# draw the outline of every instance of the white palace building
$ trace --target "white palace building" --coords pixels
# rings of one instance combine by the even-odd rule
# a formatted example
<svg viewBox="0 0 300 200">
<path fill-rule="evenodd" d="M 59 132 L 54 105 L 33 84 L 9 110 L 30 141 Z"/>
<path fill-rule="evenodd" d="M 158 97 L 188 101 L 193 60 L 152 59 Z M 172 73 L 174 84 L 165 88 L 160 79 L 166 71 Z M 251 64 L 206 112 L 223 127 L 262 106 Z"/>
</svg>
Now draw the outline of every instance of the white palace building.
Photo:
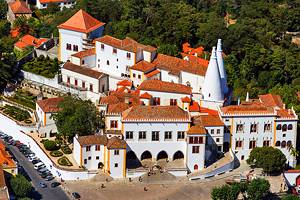
<svg viewBox="0 0 300 200">
<path fill-rule="evenodd" d="M 221 39 L 217 43 L 217 48 L 213 47 L 209 61 L 200 58 L 198 52 L 189 47 L 190 51 L 184 51 L 182 59 L 157 53 L 156 48 L 151 46 L 141 44 L 130 38 L 118 39 L 107 35 L 103 36 L 104 24 L 91 16 L 82 9 L 68 20 L 59 26 L 59 59 L 64 63 L 61 70 L 61 79 L 60 84 L 77 91 L 87 93 L 87 97 L 93 101 L 105 117 L 105 128 L 101 133 L 97 133 L 90 136 L 74 136 L 74 158 L 79 165 L 89 170 L 101 170 L 115 178 L 134 177 L 147 173 L 152 166 L 159 166 L 177 176 L 181 176 L 201 171 L 217 161 L 218 157 L 224 153 L 229 152 L 242 162 L 248 158 L 251 149 L 264 146 L 272 146 L 281 150 L 286 155 L 289 166 L 295 166 L 296 162 L 295 158 L 290 155 L 289 149 L 296 146 L 298 117 L 293 109 L 286 108 L 280 97 L 272 94 L 261 95 L 256 99 L 248 99 L 238 105 L 231 105 L 231 91 L 227 86 Z M 42 125 L 47 123 L 43 108 L 39 106 L 37 111 Z M 44 105 L 40 101 L 38 105 Z"/>
</svg>

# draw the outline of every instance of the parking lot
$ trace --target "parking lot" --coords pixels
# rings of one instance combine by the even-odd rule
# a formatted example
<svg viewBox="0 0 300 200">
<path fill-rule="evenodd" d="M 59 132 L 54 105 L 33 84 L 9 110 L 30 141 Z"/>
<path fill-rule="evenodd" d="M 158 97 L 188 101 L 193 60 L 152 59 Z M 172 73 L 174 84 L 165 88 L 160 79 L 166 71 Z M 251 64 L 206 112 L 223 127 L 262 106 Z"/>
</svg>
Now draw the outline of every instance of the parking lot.
<svg viewBox="0 0 300 200">
<path fill-rule="evenodd" d="M 30 196 L 30 197 L 34 199 L 57 200 L 65 200 L 69 198 L 61 187 L 60 184 L 42 162 L 39 160 L 38 155 L 35 155 L 26 144 L 23 144 L 19 141 L 14 140 L 12 137 L 0 132 L 0 137 L 6 144 L 7 148 L 11 153 L 18 166 L 19 175 L 20 174 L 24 175 L 32 184 L 34 189 Z"/>
</svg>

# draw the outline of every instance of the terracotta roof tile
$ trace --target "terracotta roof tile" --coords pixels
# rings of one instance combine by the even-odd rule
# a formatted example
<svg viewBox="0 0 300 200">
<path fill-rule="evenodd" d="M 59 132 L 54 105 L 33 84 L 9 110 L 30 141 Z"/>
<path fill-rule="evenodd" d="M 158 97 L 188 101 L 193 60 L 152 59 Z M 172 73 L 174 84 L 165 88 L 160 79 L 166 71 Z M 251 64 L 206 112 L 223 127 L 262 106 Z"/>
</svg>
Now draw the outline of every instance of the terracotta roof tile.
<svg viewBox="0 0 300 200">
<path fill-rule="evenodd" d="M 135 70 L 147 73 L 148 72 L 154 69 L 155 69 L 155 65 L 152 63 L 150 63 L 146 61 L 143 60 L 130 67 L 133 70 Z"/>
<path fill-rule="evenodd" d="M 224 123 L 223 122 L 218 115 L 204 114 L 203 115 L 199 115 L 194 117 L 194 121 L 192 121 L 196 124 L 199 124 L 205 127 L 212 126 L 224 126 Z"/>
<path fill-rule="evenodd" d="M 243 102 L 239 105 L 232 105 L 230 106 L 222 107 L 221 110 L 224 114 L 274 114 L 274 110 L 272 107 L 268 107 L 262 104 L 261 102 L 254 101 L 252 102 Z"/>
<path fill-rule="evenodd" d="M 280 96 L 278 95 L 270 94 L 266 94 L 264 95 L 259 95 L 259 98 L 262 103 L 267 106 L 274 107 L 278 106 L 276 107 L 283 108 L 284 106 L 284 105 L 282 101 Z"/>
<path fill-rule="evenodd" d="M 23 49 L 27 47 L 38 47 L 42 45 L 44 43 L 48 41 L 48 39 L 44 38 L 39 39 L 34 37 L 35 36 L 32 36 L 28 34 L 20 38 L 18 42 L 15 43 L 15 46 L 21 49 Z"/>
<path fill-rule="evenodd" d="M 81 146 L 90 145 L 100 144 L 103 145 L 107 145 L 108 140 L 106 136 L 104 135 L 90 135 L 86 136 L 80 136 L 78 137 L 78 141 Z"/>
<path fill-rule="evenodd" d="M 296 117 L 294 113 L 294 112 L 289 109 L 280 109 L 276 111 L 277 115 L 278 116 L 280 117 L 278 118 L 294 118 Z"/>
<path fill-rule="evenodd" d="M 182 102 L 186 103 L 190 103 L 191 101 L 191 99 L 187 96 L 183 98 L 181 98 Z"/>
<path fill-rule="evenodd" d="M 148 78 L 152 77 L 160 73 L 160 70 L 158 69 L 156 69 L 144 75 Z"/>
<path fill-rule="evenodd" d="M 6 186 L 5 178 L 3 168 L 1 164 L 0 167 L 0 187 L 1 189 Z"/>
<path fill-rule="evenodd" d="M 9 3 L 9 6 L 14 14 L 31 14 L 32 12 L 28 6 L 27 6 L 26 2 L 19 0 L 17 0 L 17 1 Z"/>
<path fill-rule="evenodd" d="M 130 107 L 127 103 L 123 102 L 121 102 L 114 104 L 110 104 L 108 105 L 108 109 L 107 113 L 110 114 L 119 114 L 126 110 Z"/>
<path fill-rule="evenodd" d="M 187 132 L 188 135 L 192 135 L 203 134 L 207 134 L 207 132 L 205 128 L 201 125 L 197 125 L 195 126 L 191 126 Z"/>
<path fill-rule="evenodd" d="M 128 37 L 127 37 L 123 40 L 118 39 L 107 35 L 106 35 L 102 37 L 94 40 L 108 45 L 113 47 L 135 53 L 139 50 L 151 51 L 150 52 L 156 51 L 156 48 L 138 43 L 138 42 Z"/>
<path fill-rule="evenodd" d="M 15 168 L 16 166 L 16 164 L 12 158 L 12 157 L 5 149 L 5 145 L 1 139 L 0 144 L 0 164 L 4 169 L 7 168 Z"/>
<path fill-rule="evenodd" d="M 119 86 L 126 86 L 131 87 L 132 86 L 132 82 L 128 80 L 123 80 L 121 81 L 120 81 L 116 84 Z"/>
<path fill-rule="evenodd" d="M 63 67 L 63 69 L 64 69 L 75 72 L 76 73 L 80 74 L 93 78 L 98 79 L 104 75 L 104 74 L 98 71 L 85 67 L 77 65 L 74 64 L 70 62 L 66 62 Z"/>
<path fill-rule="evenodd" d="M 38 100 L 37 103 L 39 106 L 43 111 L 43 112 L 47 113 L 58 112 L 59 110 L 59 106 L 58 106 L 60 102 L 61 102 L 65 99 L 63 98 L 51 98 L 43 100 Z"/>
<path fill-rule="evenodd" d="M 129 109 L 123 112 L 122 117 L 123 121 L 190 121 L 190 118 L 188 112 L 186 112 L 177 106 L 134 106 Z"/>
<path fill-rule="evenodd" d="M 82 58 L 94 55 L 96 54 L 95 49 L 96 48 L 91 48 L 93 49 L 89 49 L 87 50 L 81 51 L 72 55 L 73 56 L 78 58 Z"/>
<path fill-rule="evenodd" d="M 115 136 L 116 137 L 113 137 L 109 139 L 108 138 L 107 147 L 109 149 L 126 149 L 126 141 L 119 138 Z"/>
<path fill-rule="evenodd" d="M 153 97 L 148 93 L 146 92 L 140 95 L 141 100 L 142 99 L 150 99 Z"/>
<path fill-rule="evenodd" d="M 200 112 L 200 106 L 198 102 L 194 101 L 193 100 L 190 104 L 189 109 L 190 112 Z"/>
<path fill-rule="evenodd" d="M 102 22 L 101 22 L 94 18 L 86 12 L 82 10 L 79 10 L 79 11 L 72 16 L 72 17 L 62 24 L 58 26 L 58 28 L 81 32 L 86 33 L 87 33 L 91 32 L 104 25 L 106 24 Z"/>
<path fill-rule="evenodd" d="M 191 94 L 192 90 L 191 87 L 180 84 L 169 82 L 162 81 L 158 80 L 144 80 L 138 88 L 140 90 L 155 91 L 172 93 L 187 94 Z"/>
</svg>

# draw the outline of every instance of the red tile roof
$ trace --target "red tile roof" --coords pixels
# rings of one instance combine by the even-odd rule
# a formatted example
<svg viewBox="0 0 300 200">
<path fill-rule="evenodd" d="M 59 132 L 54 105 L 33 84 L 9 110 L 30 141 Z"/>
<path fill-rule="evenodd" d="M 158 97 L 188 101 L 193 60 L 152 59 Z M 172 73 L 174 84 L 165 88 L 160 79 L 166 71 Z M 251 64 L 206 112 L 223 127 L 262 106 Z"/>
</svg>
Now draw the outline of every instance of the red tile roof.
<svg viewBox="0 0 300 200">
<path fill-rule="evenodd" d="M 183 98 L 181 98 L 182 102 L 186 103 L 190 103 L 191 101 L 191 99 L 187 96 Z"/>
<path fill-rule="evenodd" d="M 148 78 L 152 77 L 160 73 L 160 70 L 156 69 L 144 75 Z"/>
<path fill-rule="evenodd" d="M 197 52 L 197 56 L 199 56 L 203 53 L 204 49 L 204 47 L 200 46 L 196 48 L 193 48 L 189 46 L 191 45 L 187 42 L 183 44 L 182 47 L 183 53 L 188 54 L 195 55 Z"/>
<path fill-rule="evenodd" d="M 224 126 L 224 124 L 222 120 L 220 119 L 219 115 L 203 114 L 200 115 L 195 117 L 194 118 L 194 122 L 195 124 L 199 124 L 205 127 L 214 126 Z"/>
<path fill-rule="evenodd" d="M 259 98 L 262 103 L 267 106 L 274 107 L 278 106 L 276 107 L 283 108 L 284 106 L 284 105 L 282 101 L 280 96 L 278 95 L 270 94 L 266 94 L 264 95 L 259 95 Z"/>
<path fill-rule="evenodd" d="M 16 166 L 16 164 L 12 158 L 12 157 L 5 149 L 5 145 L 2 140 L 0 143 L 0 165 L 1 165 L 5 168 L 15 168 Z"/>
<path fill-rule="evenodd" d="M 141 100 L 142 99 L 150 99 L 153 97 L 148 93 L 146 92 L 140 95 Z"/>
<path fill-rule="evenodd" d="M 20 32 L 19 28 L 14 28 L 16 29 L 11 29 L 10 33 L 12 38 L 17 38 L 15 37 L 19 36 Z"/>
<path fill-rule="evenodd" d="M 193 100 L 190 104 L 189 109 L 190 112 L 200 112 L 200 106 L 198 102 L 194 101 Z"/>
<path fill-rule="evenodd" d="M 34 37 L 35 36 L 32 36 L 28 34 L 19 39 L 19 41 L 15 43 L 15 47 L 20 48 L 18 49 L 23 49 L 27 47 L 38 47 L 42 45 L 44 43 L 48 41 L 48 39 L 44 38 L 39 39 Z"/>
<path fill-rule="evenodd" d="M 75 72 L 76 73 L 80 74 L 93 78 L 98 79 L 104 75 L 104 74 L 98 71 L 85 67 L 77 65 L 74 64 L 70 62 L 66 62 L 63 67 L 63 69 Z"/>
<path fill-rule="evenodd" d="M 123 112 L 122 116 L 122 120 L 127 121 L 190 121 L 190 118 L 188 113 L 177 106 L 134 106 L 129 109 Z"/>
<path fill-rule="evenodd" d="M 31 14 L 32 12 L 28 6 L 27 6 L 26 2 L 19 0 L 17 0 L 17 1 L 9 3 L 9 6 L 14 14 Z"/>
<path fill-rule="evenodd" d="M 130 87 L 132 86 L 132 82 L 128 80 L 124 80 L 120 81 L 116 84 L 119 86 L 124 86 L 127 87 L 125 86 Z"/>
<path fill-rule="evenodd" d="M 109 139 L 108 138 L 107 147 L 109 149 L 126 149 L 126 141 L 121 139 L 120 138 L 115 136 L 116 137 L 113 137 Z"/>
<path fill-rule="evenodd" d="M 195 126 L 191 126 L 187 132 L 188 135 L 194 135 L 203 134 L 207 134 L 207 132 L 205 128 L 201 125 L 197 125 Z"/>
<path fill-rule="evenodd" d="M 58 108 L 59 103 L 63 101 L 65 99 L 63 98 L 51 98 L 43 100 L 38 100 L 37 103 L 42 110 L 46 113 L 50 113 L 59 111 L 59 106 Z"/>
<path fill-rule="evenodd" d="M 115 104 L 109 104 L 108 107 L 107 113 L 110 114 L 120 114 L 124 111 L 128 109 L 130 107 L 129 104 L 128 104 L 124 102 L 119 102 Z"/>
<path fill-rule="evenodd" d="M 78 137 L 78 141 L 81 146 L 92 145 L 100 144 L 103 145 L 107 145 L 108 140 L 106 136 L 104 135 L 90 135 L 86 136 L 80 136 Z"/>
<path fill-rule="evenodd" d="M 296 116 L 292 110 L 288 109 L 280 109 L 276 111 L 277 115 L 278 116 L 280 117 L 278 118 L 295 118 Z"/>
<path fill-rule="evenodd" d="M 199 64 L 201 66 L 207 68 L 209 63 L 209 61 L 202 58 L 196 57 L 197 56 L 182 53 L 181 54 L 184 59 L 185 57 L 189 60 L 187 61 L 190 62 L 194 64 L 195 65 Z"/>
<path fill-rule="evenodd" d="M 158 80 L 144 80 L 138 88 L 140 90 L 154 91 L 163 92 L 173 93 L 186 94 L 191 94 L 192 90 L 191 87 L 180 84 L 169 82 L 162 81 Z"/>
<path fill-rule="evenodd" d="M 253 102 L 243 102 L 239 105 L 234 105 L 223 107 L 222 106 L 221 111 L 225 114 L 274 114 L 274 110 L 272 107 L 268 107 L 264 105 L 260 102 L 256 101 L 251 101 Z"/>
<path fill-rule="evenodd" d="M 137 70 L 142 72 L 146 72 L 146 73 L 154 69 L 155 69 L 155 65 L 152 63 L 150 63 L 146 61 L 143 60 L 130 67 L 133 70 Z"/>
<path fill-rule="evenodd" d="M 105 25 L 105 23 L 101 22 L 94 18 L 90 15 L 81 9 L 82 10 L 80 10 L 72 16 L 72 17 L 62 24 L 58 26 L 58 28 L 81 32 L 86 33 L 92 32 L 93 31 L 100 27 Z"/>
<path fill-rule="evenodd" d="M 127 37 L 123 40 L 118 39 L 107 35 L 106 35 L 102 37 L 94 40 L 108 45 L 113 47 L 135 53 L 139 50 L 143 50 L 151 52 L 156 51 L 156 48 L 138 43 L 138 42 L 128 37 Z"/>
<path fill-rule="evenodd" d="M 96 48 L 91 48 L 93 49 L 89 49 L 87 50 L 81 51 L 72 55 L 73 56 L 78 58 L 82 58 L 94 55 L 96 54 L 95 49 Z"/>
</svg>

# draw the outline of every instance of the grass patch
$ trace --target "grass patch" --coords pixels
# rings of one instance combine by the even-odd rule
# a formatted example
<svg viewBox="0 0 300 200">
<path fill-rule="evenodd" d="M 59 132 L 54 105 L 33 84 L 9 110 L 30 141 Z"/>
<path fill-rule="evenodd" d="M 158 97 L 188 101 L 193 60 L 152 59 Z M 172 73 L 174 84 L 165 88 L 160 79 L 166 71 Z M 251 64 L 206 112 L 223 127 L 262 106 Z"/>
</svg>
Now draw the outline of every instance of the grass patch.
<svg viewBox="0 0 300 200">
<path fill-rule="evenodd" d="M 64 156 L 58 159 L 58 164 L 64 166 L 73 166 L 73 165 L 66 156 Z"/>
<path fill-rule="evenodd" d="M 17 90 L 15 94 L 11 99 L 10 97 L 10 100 L 22 105 L 29 108 L 34 109 L 35 109 L 36 105 L 36 99 L 38 98 L 31 93 L 27 91 L 19 90 Z"/>
</svg>

